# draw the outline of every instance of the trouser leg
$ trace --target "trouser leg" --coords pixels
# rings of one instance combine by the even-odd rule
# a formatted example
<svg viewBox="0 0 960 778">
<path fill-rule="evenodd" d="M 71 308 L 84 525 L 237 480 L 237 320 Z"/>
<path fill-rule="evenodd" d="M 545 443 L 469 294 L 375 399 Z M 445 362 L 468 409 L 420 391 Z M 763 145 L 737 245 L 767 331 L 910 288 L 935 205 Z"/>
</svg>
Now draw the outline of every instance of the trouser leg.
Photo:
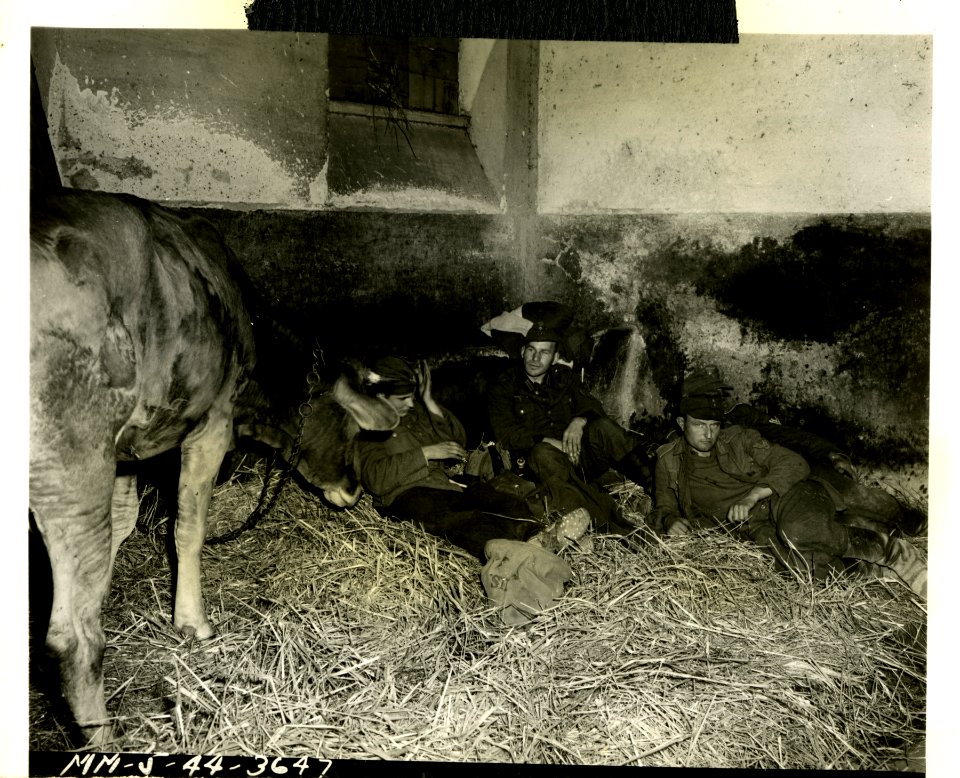
<svg viewBox="0 0 960 778">
<path fill-rule="evenodd" d="M 646 452 L 641 436 L 625 429 L 608 419 L 603 418 L 589 421 L 584 431 L 582 462 L 585 481 L 592 481 L 608 470 L 613 469 L 650 493 L 652 492 L 655 461 Z"/>
<path fill-rule="evenodd" d="M 848 480 L 842 484 L 843 488 L 839 490 L 846 508 L 839 520 L 858 526 L 868 526 L 867 521 L 881 525 L 880 530 L 893 534 L 904 533 L 914 536 L 921 531 L 926 523 L 926 517 L 922 511 L 902 504 L 894 497 L 878 487 L 871 487 Z"/>
<path fill-rule="evenodd" d="M 781 566 L 809 573 L 815 578 L 822 579 L 833 573 L 842 571 L 847 565 L 842 561 L 849 542 L 849 529 L 835 521 L 834 502 L 821 485 L 813 481 L 802 481 L 780 497 L 765 501 L 756 507 L 747 525 L 747 533 L 752 540 L 772 553 Z"/>
<path fill-rule="evenodd" d="M 580 507 L 589 507 L 584 495 L 573 484 L 574 472 L 568 457 L 561 451 L 548 443 L 537 443 L 529 451 L 527 467 L 534 481 L 538 484 L 548 512 L 565 512 Z"/>
<path fill-rule="evenodd" d="M 610 469 L 615 469 L 633 480 L 631 475 L 619 469 L 618 463 L 624 462 L 629 468 L 635 460 L 639 460 L 639 452 L 635 453 L 642 441 L 639 435 L 624 429 L 610 419 L 598 418 L 589 421 L 585 427 L 582 444 L 581 464 L 585 481 L 592 481 Z"/>
<path fill-rule="evenodd" d="M 382 512 L 392 518 L 412 521 L 428 532 L 444 538 L 484 561 L 484 547 L 489 540 L 499 538 L 514 540 L 526 540 L 540 530 L 542 525 L 533 518 L 525 504 L 507 495 L 492 497 L 482 490 L 476 493 L 449 491 L 426 488 L 414 488 L 400 495 Z"/>
<path fill-rule="evenodd" d="M 521 519 L 539 519 L 525 499 L 519 497 L 512 494 L 498 491 L 486 482 L 479 481 L 470 485 L 462 494 L 460 502 L 469 504 L 481 511 Z"/>
<path fill-rule="evenodd" d="M 747 531 L 752 540 L 770 551 L 782 566 L 810 571 L 814 578 L 824 578 L 831 572 L 845 570 L 850 564 L 845 560 L 860 560 L 885 567 L 893 571 L 918 595 L 926 597 L 927 566 L 918 550 L 908 542 L 900 538 L 891 540 L 888 534 L 861 527 L 851 527 L 837 521 L 832 499 L 816 481 L 803 481 L 778 499 L 766 501 L 756 509 L 748 523 Z"/>
<path fill-rule="evenodd" d="M 655 462 L 643 452 L 638 447 L 613 464 L 613 468 L 634 483 L 643 488 L 646 492 L 651 493 L 653 489 Z"/>
<path fill-rule="evenodd" d="M 530 450 L 528 466 L 535 480 L 539 483 L 547 504 L 548 511 L 566 513 L 577 508 L 585 508 L 591 516 L 596 530 L 600 532 L 628 533 L 635 529 L 621 519 L 616 503 L 610 495 L 589 484 L 579 476 L 569 459 L 562 451 L 547 443 L 538 443 Z"/>
</svg>

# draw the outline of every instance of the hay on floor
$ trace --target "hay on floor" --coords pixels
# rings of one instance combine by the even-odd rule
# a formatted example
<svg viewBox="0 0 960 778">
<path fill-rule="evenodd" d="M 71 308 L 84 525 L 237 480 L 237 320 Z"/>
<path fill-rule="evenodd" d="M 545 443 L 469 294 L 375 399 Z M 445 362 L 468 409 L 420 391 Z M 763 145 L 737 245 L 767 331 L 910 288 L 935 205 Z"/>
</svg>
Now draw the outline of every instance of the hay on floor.
<svg viewBox="0 0 960 778">
<path fill-rule="evenodd" d="M 337 511 L 290 483 L 271 516 L 232 543 L 204 550 L 204 598 L 219 635 L 207 642 L 183 642 L 170 621 L 170 579 L 161 524 L 143 525 L 121 549 L 105 621 L 109 644 L 105 660 L 109 704 L 126 736 L 123 749 L 136 752 L 307 755 L 327 758 L 757 768 L 875 769 L 888 767 L 925 737 L 925 604 L 897 581 L 848 577 L 821 584 L 779 574 L 761 551 L 718 532 L 648 543 L 635 553 L 612 537 L 596 537 L 592 552 L 567 555 L 576 577 L 557 606 L 523 627 L 503 628 L 482 592 L 479 562 L 461 550 L 412 526 L 383 520 L 366 497 L 353 509 Z M 211 537 L 238 525 L 254 507 L 260 488 L 254 473 L 220 486 L 213 499 Z M 31 747 L 67 748 L 64 734 L 35 699 Z"/>
</svg>

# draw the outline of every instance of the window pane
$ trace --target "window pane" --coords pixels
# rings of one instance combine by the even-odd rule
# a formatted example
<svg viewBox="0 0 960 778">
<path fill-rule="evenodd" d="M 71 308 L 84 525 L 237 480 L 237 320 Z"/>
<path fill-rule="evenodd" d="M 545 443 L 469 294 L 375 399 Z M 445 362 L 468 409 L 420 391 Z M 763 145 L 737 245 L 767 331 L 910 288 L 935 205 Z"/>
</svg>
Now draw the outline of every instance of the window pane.
<svg viewBox="0 0 960 778">
<path fill-rule="evenodd" d="M 405 38 L 374 36 L 345 36 L 329 35 L 329 86 L 331 99 L 453 114 L 458 114 L 458 38 Z"/>
</svg>

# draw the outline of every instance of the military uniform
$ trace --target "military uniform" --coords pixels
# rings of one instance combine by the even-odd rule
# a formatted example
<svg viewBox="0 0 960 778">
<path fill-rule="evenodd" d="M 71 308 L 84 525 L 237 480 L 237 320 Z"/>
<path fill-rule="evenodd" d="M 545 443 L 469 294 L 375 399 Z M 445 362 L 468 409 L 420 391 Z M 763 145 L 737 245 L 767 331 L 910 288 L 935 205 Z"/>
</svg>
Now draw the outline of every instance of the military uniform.
<svg viewBox="0 0 960 778">
<path fill-rule="evenodd" d="M 465 442 L 465 431 L 458 419 L 445 408 L 440 416 L 430 414 L 419 400 L 410 412 L 403 416 L 396 430 L 384 433 L 362 431 L 358 436 L 358 459 L 362 486 L 372 495 L 374 505 L 381 514 L 396 520 L 410 520 L 432 534 L 445 538 L 483 561 L 485 544 L 492 539 L 525 540 L 541 530 L 542 524 L 524 501 L 514 496 L 500 493 L 487 484 L 478 482 L 466 488 L 450 479 L 443 461 L 426 459 L 421 447 L 446 441 Z"/>
<path fill-rule="evenodd" d="M 767 486 L 773 490 L 773 495 L 757 503 L 750 512 L 747 521 L 732 529 L 771 551 L 786 566 L 800 558 L 817 578 L 847 566 L 842 560 L 849 546 L 849 528 L 835 521 L 835 502 L 821 483 L 807 479 L 809 467 L 801 455 L 763 439 L 756 430 L 733 426 L 721 429 L 715 447 L 705 457 L 693 452 L 682 435 L 658 448 L 655 476 L 655 508 L 651 517 L 655 526 L 666 533 L 682 517 L 695 529 L 731 525 L 726 517 L 728 508 L 742 499 L 756 486 Z"/>
<path fill-rule="evenodd" d="M 600 402 L 584 390 L 573 371 L 563 366 L 553 365 L 540 383 L 529 380 L 521 364 L 502 374 L 488 392 L 488 409 L 492 431 L 498 444 L 509 450 L 514 460 L 524 458 L 531 478 L 539 483 L 551 509 L 565 512 L 583 506 L 592 515 L 596 529 L 627 533 L 634 528 L 622 520 L 616 503 L 609 494 L 590 483 L 610 469 L 615 469 L 638 483 L 647 483 L 649 471 L 636 449 L 641 443 L 640 436 L 624 429 L 607 417 Z M 567 427 L 575 416 L 585 419 L 581 456 L 575 465 L 565 453 L 551 444 L 543 442 L 546 437 L 561 440 Z"/>
<path fill-rule="evenodd" d="M 650 517 L 653 527 L 668 534 L 682 519 L 693 529 L 723 526 L 769 550 L 782 567 L 808 572 L 817 579 L 847 568 L 856 560 L 893 570 L 916 594 L 926 597 L 926 565 L 917 549 L 901 538 L 892 539 L 884 530 L 838 522 L 837 510 L 856 513 L 876 501 L 854 500 L 852 511 L 836 489 L 821 478 L 811 478 L 807 460 L 788 448 L 769 442 L 756 430 L 735 425 L 717 430 L 716 438 L 704 436 L 709 427 L 687 425 L 712 421 L 718 425 L 725 415 L 723 408 L 730 390 L 714 367 L 698 370 L 686 378 L 679 407 L 685 433 L 660 447 L 656 453 L 655 484 L 655 507 Z M 756 498 L 750 493 L 759 486 L 773 493 L 755 503 L 744 520 L 735 524 L 727 517 L 730 507 Z M 856 497 L 856 490 L 846 489 Z"/>
</svg>

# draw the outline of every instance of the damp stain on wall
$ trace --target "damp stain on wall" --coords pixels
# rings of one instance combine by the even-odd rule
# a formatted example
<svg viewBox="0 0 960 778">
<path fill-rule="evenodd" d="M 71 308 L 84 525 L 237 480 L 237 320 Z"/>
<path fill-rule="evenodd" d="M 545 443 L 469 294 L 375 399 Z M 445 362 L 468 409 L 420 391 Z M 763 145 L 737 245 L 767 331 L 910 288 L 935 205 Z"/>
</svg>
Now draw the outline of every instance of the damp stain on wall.
<svg viewBox="0 0 960 778">
<path fill-rule="evenodd" d="M 757 404 L 786 420 L 809 422 L 863 456 L 905 463 L 926 457 L 928 438 L 930 279 L 930 216 L 905 214 L 829 217 L 815 215 L 698 217 L 702 226 L 713 220 L 718 241 L 710 240 L 710 230 L 690 231 L 690 217 L 646 216 L 553 217 L 547 221 L 542 254 L 551 295 L 573 301 L 584 316 L 598 322 L 615 322 L 635 315 L 644 333 L 662 397 L 669 399 L 684 368 L 715 363 L 734 388 L 736 401 Z M 667 401 L 651 414 L 671 412 Z"/>
</svg>

